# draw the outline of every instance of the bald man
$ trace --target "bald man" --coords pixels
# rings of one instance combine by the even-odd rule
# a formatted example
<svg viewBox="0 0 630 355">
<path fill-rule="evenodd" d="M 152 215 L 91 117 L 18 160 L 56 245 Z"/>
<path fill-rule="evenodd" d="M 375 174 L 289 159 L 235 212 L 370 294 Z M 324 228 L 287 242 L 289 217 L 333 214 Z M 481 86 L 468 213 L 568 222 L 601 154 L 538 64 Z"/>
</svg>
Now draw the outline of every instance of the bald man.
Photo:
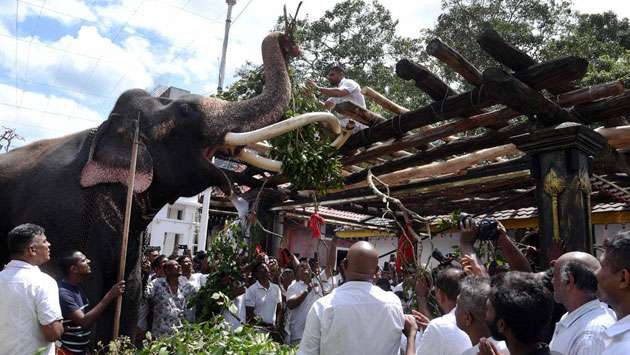
<svg viewBox="0 0 630 355">
<path fill-rule="evenodd" d="M 553 337 L 550 343 L 550 350 L 563 354 L 601 354 L 606 346 L 603 337 L 603 331 L 615 322 L 615 317 L 608 307 L 597 299 L 597 283 L 596 272 L 601 265 L 594 256 L 583 252 L 568 252 L 559 257 L 553 265 L 553 275 L 554 299 L 568 310 L 556 325 Z"/>
<path fill-rule="evenodd" d="M 345 283 L 314 303 L 308 314 L 305 328 L 298 352 L 299 355 L 340 354 L 350 355 L 355 354 L 393 355 L 399 352 L 401 336 L 405 322 L 400 301 L 394 293 L 384 291 L 371 283 L 377 270 L 378 260 L 378 253 L 370 243 L 361 241 L 353 244 L 348 253 L 345 275 Z"/>
</svg>

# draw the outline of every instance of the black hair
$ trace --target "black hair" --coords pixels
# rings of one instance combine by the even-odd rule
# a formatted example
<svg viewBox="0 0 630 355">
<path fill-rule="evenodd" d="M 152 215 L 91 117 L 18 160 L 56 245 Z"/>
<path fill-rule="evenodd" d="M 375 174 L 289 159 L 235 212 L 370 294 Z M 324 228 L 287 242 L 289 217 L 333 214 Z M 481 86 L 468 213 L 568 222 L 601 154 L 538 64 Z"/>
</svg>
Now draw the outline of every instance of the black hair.
<svg viewBox="0 0 630 355">
<path fill-rule="evenodd" d="M 191 261 L 192 263 L 192 259 L 187 255 L 182 255 L 178 257 L 177 257 L 176 261 L 181 264 L 184 260 L 185 258 L 189 258 Z"/>
<path fill-rule="evenodd" d="M 260 268 L 264 265 L 267 265 L 263 262 L 258 262 L 253 266 L 252 271 L 253 275 L 256 276 L 256 274 Z"/>
<path fill-rule="evenodd" d="M 490 301 L 495 310 L 495 320 L 503 319 L 515 338 L 522 343 L 529 344 L 541 341 L 550 322 L 553 308 L 553 297 L 543 285 L 542 280 L 534 274 L 514 271 L 497 275 L 492 280 L 492 290 L 490 294 Z"/>
<path fill-rule="evenodd" d="M 151 265 L 151 268 L 154 270 L 158 269 L 160 265 L 162 262 L 166 257 L 164 254 L 160 254 L 160 255 L 156 257 L 153 261 Z"/>
<path fill-rule="evenodd" d="M 595 294 L 598 288 L 597 279 L 594 270 L 583 263 L 576 260 L 569 260 L 562 265 L 560 269 L 560 276 L 562 281 L 567 282 L 569 278 L 569 274 L 573 275 L 576 287 L 580 290 Z"/>
<path fill-rule="evenodd" d="M 68 254 L 58 260 L 58 265 L 61 272 L 64 277 L 68 276 L 70 273 L 70 268 L 76 264 L 78 260 L 78 258 L 74 255 L 79 251 L 75 250 Z"/>
<path fill-rule="evenodd" d="M 630 232 L 621 232 L 614 236 L 606 239 L 603 244 L 606 259 L 610 261 L 615 271 L 626 269 L 630 271 Z"/>
<path fill-rule="evenodd" d="M 435 281 L 435 287 L 445 293 L 449 300 L 456 301 L 458 295 L 460 291 L 460 284 L 461 280 L 465 277 L 465 275 L 462 269 L 450 266 L 440 269 L 437 273 Z"/>
<path fill-rule="evenodd" d="M 329 72 L 334 72 L 338 73 L 343 74 L 346 72 L 341 64 L 335 64 L 330 67 Z"/>
<path fill-rule="evenodd" d="M 381 278 L 377 280 L 375 284 L 379 287 L 385 291 L 392 291 L 391 288 L 391 286 L 388 280 L 383 278 Z"/>
<path fill-rule="evenodd" d="M 8 248 L 9 254 L 13 257 L 22 255 L 26 250 L 33 240 L 35 236 L 46 233 L 45 232 L 44 228 L 38 225 L 30 223 L 25 223 L 27 224 L 22 224 L 12 229 L 8 234 Z"/>
</svg>

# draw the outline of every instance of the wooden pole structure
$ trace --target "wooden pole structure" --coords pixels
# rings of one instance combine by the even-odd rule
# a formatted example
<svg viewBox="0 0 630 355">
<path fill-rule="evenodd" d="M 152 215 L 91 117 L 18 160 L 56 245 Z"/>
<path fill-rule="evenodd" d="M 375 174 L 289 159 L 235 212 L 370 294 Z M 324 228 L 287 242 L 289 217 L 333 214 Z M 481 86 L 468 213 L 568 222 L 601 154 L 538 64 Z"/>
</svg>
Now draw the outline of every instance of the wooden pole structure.
<svg viewBox="0 0 630 355">
<path fill-rule="evenodd" d="M 130 224 L 133 196 L 134 182 L 137 160 L 137 156 L 139 141 L 139 121 L 137 118 L 134 122 L 134 135 L 132 149 L 130 166 L 127 187 L 127 193 L 122 240 L 121 245 L 119 268 L 117 282 L 123 280 L 125 274 L 127 250 L 128 244 Z M 113 334 L 113 339 L 118 338 L 120 327 L 120 321 L 122 306 L 122 295 L 117 298 L 116 303 Z"/>
</svg>

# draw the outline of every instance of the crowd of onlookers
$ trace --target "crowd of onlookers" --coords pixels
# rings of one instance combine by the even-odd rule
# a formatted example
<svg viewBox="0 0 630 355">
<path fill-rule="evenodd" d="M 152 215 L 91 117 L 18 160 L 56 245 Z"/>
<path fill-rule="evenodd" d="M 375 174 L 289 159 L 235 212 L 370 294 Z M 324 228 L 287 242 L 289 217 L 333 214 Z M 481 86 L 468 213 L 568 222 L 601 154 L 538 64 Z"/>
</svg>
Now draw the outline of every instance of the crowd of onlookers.
<svg viewBox="0 0 630 355">
<path fill-rule="evenodd" d="M 630 232 L 606 239 L 598 258 L 583 252 L 568 252 L 553 261 L 549 269 L 536 272 L 499 223 L 495 244 L 505 259 L 505 267 L 487 270 L 473 251 L 474 227 L 462 224 L 461 257 L 440 259 L 439 265 L 427 271 L 413 262 L 388 262 L 379 268 L 379 254 L 369 242 L 355 242 L 335 271 L 336 238 L 328 246 L 329 253 L 324 267 L 320 267 L 318 259 L 299 258 L 283 248 L 278 259 L 259 253 L 252 261 L 241 266 L 242 284 L 232 296 L 236 311 L 224 311 L 225 324 L 235 329 L 246 323 L 270 335 L 274 340 L 297 346 L 299 354 L 350 354 L 487 355 L 598 354 L 611 355 L 630 354 Z M 89 354 L 92 326 L 114 300 L 125 292 L 125 281 L 115 284 L 101 300 L 89 300 L 80 286 L 90 273 L 90 260 L 80 251 L 71 251 L 57 261 L 62 278 L 56 281 L 37 268 L 50 259 L 49 245 L 42 227 L 27 223 L 10 231 L 8 246 L 12 259 L 0 274 L 0 354 L 32 354 L 43 347 L 43 354 Z M 142 268 L 142 298 L 137 326 L 138 342 L 149 332 L 153 338 L 173 334 L 186 321 L 195 321 L 195 312 L 188 301 L 205 285 L 209 271 L 206 252 L 167 257 L 154 248 L 144 252 Z"/>
</svg>

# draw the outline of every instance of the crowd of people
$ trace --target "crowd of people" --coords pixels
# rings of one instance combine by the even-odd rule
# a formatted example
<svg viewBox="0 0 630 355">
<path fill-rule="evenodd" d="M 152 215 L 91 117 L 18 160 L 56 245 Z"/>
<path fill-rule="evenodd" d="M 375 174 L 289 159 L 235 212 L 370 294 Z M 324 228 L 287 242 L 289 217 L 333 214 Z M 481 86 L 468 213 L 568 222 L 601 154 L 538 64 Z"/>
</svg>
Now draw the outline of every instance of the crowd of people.
<svg viewBox="0 0 630 355">
<path fill-rule="evenodd" d="M 457 259 L 445 259 L 432 270 L 413 269 L 412 263 L 398 270 L 388 263 L 379 269 L 379 254 L 369 242 L 355 242 L 335 274 L 334 266 L 336 239 L 331 243 L 325 266 L 321 269 L 317 259 L 299 258 L 285 249 L 281 251 L 283 263 L 260 252 L 252 262 L 242 265 L 243 285 L 233 299 L 237 312 L 224 311 L 225 323 L 235 329 L 247 323 L 268 334 L 275 340 L 297 346 L 299 354 L 343 354 L 492 355 L 593 354 L 618 355 L 630 353 L 630 233 L 622 233 L 605 240 L 600 258 L 581 252 L 567 252 L 552 262 L 548 270 L 534 272 L 499 223 L 496 244 L 505 257 L 508 268 L 485 269 L 471 249 L 474 231 L 463 231 L 461 249 L 468 253 Z M 88 300 L 80 285 L 90 273 L 90 259 L 80 251 L 71 251 L 57 261 L 62 278 L 56 281 L 37 268 L 51 258 L 44 228 L 26 223 L 9 232 L 9 249 L 12 259 L 0 273 L 0 344 L 2 354 L 32 354 L 43 348 L 43 354 L 89 354 L 91 327 L 114 300 L 125 292 L 125 281 L 115 284 L 101 300 Z M 143 293 L 137 334 L 160 337 L 172 334 L 186 321 L 194 321 L 195 313 L 188 301 L 207 281 L 207 256 L 203 251 L 195 255 L 164 256 L 155 249 L 147 249 L 143 261 Z"/>
</svg>

